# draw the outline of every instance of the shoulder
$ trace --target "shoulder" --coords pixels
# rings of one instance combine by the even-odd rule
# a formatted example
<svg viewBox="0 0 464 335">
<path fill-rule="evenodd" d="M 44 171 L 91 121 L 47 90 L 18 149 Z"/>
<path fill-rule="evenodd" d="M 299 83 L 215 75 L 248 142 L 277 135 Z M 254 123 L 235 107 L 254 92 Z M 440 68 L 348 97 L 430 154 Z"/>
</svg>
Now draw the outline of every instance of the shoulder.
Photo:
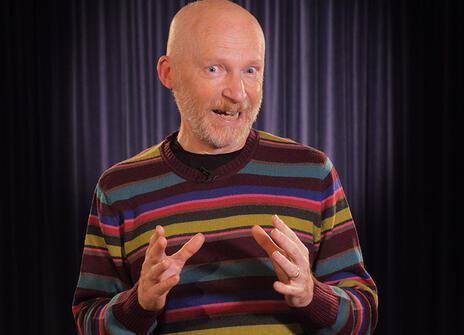
<svg viewBox="0 0 464 335">
<path fill-rule="evenodd" d="M 327 155 L 323 151 L 308 145 L 302 144 L 292 139 L 278 136 L 260 130 L 258 131 L 261 147 L 271 154 L 278 156 L 282 158 L 286 157 L 290 160 L 295 162 L 299 161 L 302 163 L 308 163 L 325 165 L 330 161 Z"/>
<path fill-rule="evenodd" d="M 162 162 L 160 149 L 162 142 L 145 149 L 131 157 L 115 164 L 102 173 L 98 181 L 98 187 L 102 192 L 106 193 L 112 190 L 128 184 L 132 184 L 144 179 L 154 176 L 162 165 Z"/>
</svg>

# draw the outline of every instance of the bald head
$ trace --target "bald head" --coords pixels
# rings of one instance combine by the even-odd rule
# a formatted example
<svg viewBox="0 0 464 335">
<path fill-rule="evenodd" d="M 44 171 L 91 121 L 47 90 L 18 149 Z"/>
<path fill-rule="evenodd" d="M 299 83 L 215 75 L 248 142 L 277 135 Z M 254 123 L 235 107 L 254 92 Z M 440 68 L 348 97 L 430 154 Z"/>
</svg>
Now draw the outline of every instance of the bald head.
<svg viewBox="0 0 464 335">
<path fill-rule="evenodd" d="M 175 98 L 181 118 L 178 140 L 186 151 L 200 153 L 225 153 L 242 148 L 261 107 L 265 49 L 263 32 L 255 17 L 243 8 L 230 1 L 222 0 L 202 0 L 190 4 L 182 8 L 175 16 L 170 27 L 167 50 L 167 54 L 159 58 L 157 68 L 159 78 L 163 85 L 171 90 Z"/>
<path fill-rule="evenodd" d="M 190 56 L 192 52 L 196 50 L 199 41 L 212 34 L 223 34 L 224 38 L 230 38 L 230 36 L 226 36 L 231 30 L 244 33 L 256 39 L 256 48 L 261 48 L 264 55 L 264 35 L 260 25 L 254 16 L 242 7 L 230 1 L 224 0 L 201 0 L 190 3 L 177 12 L 171 23 L 167 46 L 167 55 L 174 60 L 181 61 L 183 56 Z"/>
</svg>

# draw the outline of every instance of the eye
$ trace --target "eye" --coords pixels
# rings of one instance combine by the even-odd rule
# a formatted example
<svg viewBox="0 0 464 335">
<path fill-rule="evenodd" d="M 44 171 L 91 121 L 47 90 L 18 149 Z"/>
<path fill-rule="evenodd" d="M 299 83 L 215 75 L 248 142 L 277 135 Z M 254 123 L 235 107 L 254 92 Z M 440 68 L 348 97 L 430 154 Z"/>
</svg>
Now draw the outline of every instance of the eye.
<svg viewBox="0 0 464 335">
<path fill-rule="evenodd" d="M 219 72 L 219 67 L 216 65 L 210 65 L 212 66 L 208 66 L 207 71 L 210 73 L 215 73 Z"/>
<path fill-rule="evenodd" d="M 252 67 L 248 67 L 246 71 L 247 74 L 253 74 L 253 75 L 257 73 L 258 71 L 256 67 L 250 66 Z"/>
</svg>

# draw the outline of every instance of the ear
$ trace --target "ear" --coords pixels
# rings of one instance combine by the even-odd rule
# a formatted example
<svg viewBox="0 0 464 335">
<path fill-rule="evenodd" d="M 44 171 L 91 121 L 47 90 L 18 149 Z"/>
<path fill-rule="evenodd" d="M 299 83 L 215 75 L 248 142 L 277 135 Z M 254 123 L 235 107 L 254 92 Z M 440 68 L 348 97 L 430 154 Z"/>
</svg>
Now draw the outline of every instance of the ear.
<svg viewBox="0 0 464 335">
<path fill-rule="evenodd" d="M 173 84 L 172 81 L 172 70 L 169 57 L 164 55 L 159 58 L 157 65 L 157 71 L 159 79 L 164 86 L 169 89 L 172 89 Z"/>
</svg>

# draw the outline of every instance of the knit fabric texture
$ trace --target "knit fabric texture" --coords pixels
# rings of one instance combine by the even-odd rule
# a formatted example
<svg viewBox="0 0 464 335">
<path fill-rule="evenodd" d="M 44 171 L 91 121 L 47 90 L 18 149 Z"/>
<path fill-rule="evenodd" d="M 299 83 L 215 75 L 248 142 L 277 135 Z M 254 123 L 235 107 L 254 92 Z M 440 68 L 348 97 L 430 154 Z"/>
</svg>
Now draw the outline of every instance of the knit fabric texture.
<svg viewBox="0 0 464 335">
<path fill-rule="evenodd" d="M 323 152 L 290 140 L 252 129 L 244 147 L 236 157 L 206 174 L 183 163 L 173 153 L 169 145 L 177 133 L 170 134 L 163 142 L 111 167 L 102 174 L 96 187 L 88 221 L 80 274 L 73 302 L 73 313 L 80 334 L 304 334 L 371 334 L 377 322 L 377 290 L 373 280 L 365 268 L 354 222 L 338 176 L 330 160 Z M 250 234 L 252 226 L 259 223 L 268 233 L 273 227 L 270 219 L 276 213 L 297 235 L 309 250 L 309 257 L 315 283 L 313 300 L 308 306 L 301 308 L 288 307 L 283 296 L 275 291 L 272 285 L 277 279 L 271 260 Z M 137 301 L 137 284 L 148 243 L 157 224 L 163 226 L 168 240 L 167 255 L 174 253 L 196 233 L 201 232 L 207 237 L 204 245 L 186 264 L 181 273 L 180 282 L 168 294 L 165 309 L 157 313 L 144 310 Z"/>
</svg>

